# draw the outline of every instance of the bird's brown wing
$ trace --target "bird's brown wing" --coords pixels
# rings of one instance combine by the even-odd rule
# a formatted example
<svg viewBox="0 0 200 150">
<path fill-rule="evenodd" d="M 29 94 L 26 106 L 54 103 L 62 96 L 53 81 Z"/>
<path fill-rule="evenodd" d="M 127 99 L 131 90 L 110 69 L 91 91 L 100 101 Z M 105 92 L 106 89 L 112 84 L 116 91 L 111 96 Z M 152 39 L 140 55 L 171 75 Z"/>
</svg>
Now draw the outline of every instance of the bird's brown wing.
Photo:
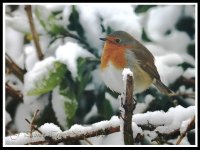
<svg viewBox="0 0 200 150">
<path fill-rule="evenodd" d="M 153 84 L 163 93 L 165 94 L 169 94 L 173 92 L 165 85 L 164 85 L 160 79 L 160 76 L 154 63 L 154 58 L 150 51 L 143 46 L 143 45 L 138 42 L 137 46 L 136 46 L 131 50 L 135 53 L 134 54 L 136 57 L 141 68 L 150 75 L 153 80 L 156 79 Z"/>
<path fill-rule="evenodd" d="M 139 64 L 143 70 L 149 74 L 152 78 L 153 79 L 155 78 L 156 80 L 160 80 L 160 76 L 159 75 L 156 67 L 154 63 L 154 58 L 151 52 L 141 44 L 137 41 L 136 42 L 138 43 L 133 46 L 132 50 L 137 59 Z"/>
</svg>

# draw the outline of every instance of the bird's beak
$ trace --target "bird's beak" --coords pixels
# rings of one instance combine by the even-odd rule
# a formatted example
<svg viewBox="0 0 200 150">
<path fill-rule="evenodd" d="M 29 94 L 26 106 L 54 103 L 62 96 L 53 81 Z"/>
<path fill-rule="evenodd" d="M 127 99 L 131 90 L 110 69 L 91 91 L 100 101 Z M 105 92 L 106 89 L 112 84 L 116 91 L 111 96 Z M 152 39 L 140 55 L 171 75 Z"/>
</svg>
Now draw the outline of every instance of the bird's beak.
<svg viewBox="0 0 200 150">
<path fill-rule="evenodd" d="M 100 40 L 104 41 L 108 40 L 105 38 L 99 38 Z"/>
</svg>

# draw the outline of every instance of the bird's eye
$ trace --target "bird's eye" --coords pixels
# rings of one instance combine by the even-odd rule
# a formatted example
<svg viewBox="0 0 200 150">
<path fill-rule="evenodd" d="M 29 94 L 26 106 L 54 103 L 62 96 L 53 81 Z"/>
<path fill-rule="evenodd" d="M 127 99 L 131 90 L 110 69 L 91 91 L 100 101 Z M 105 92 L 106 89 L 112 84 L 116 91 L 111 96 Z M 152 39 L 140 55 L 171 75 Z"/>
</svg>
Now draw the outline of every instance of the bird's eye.
<svg viewBox="0 0 200 150">
<path fill-rule="evenodd" d="M 120 43 L 122 41 L 119 39 L 115 39 L 116 43 Z"/>
</svg>

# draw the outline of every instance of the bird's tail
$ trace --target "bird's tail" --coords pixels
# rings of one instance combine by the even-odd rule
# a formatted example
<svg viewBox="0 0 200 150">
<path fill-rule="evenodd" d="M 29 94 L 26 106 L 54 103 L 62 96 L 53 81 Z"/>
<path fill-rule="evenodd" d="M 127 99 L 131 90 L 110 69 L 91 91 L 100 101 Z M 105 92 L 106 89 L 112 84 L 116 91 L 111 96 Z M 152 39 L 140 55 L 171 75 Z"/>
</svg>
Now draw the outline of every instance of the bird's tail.
<svg viewBox="0 0 200 150">
<path fill-rule="evenodd" d="M 154 84 L 159 90 L 161 92 L 164 94 L 169 95 L 173 93 L 175 93 L 169 89 L 165 84 L 164 86 L 164 82 L 163 84 L 160 80 L 156 80 L 156 82 Z"/>
</svg>

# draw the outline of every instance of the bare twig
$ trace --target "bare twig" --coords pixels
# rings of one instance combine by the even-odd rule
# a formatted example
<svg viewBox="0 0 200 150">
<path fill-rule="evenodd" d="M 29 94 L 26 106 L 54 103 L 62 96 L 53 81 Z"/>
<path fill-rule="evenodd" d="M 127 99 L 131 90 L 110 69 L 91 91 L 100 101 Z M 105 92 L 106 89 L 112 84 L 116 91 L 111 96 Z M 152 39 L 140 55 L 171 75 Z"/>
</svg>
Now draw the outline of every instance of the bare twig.
<svg viewBox="0 0 200 150">
<path fill-rule="evenodd" d="M 177 142 L 176 141 L 176 145 L 179 145 L 184 137 L 185 137 L 187 133 L 192 127 L 195 123 L 195 116 L 194 116 L 191 121 L 187 127 L 187 128 L 184 133 L 181 134 Z"/>
<path fill-rule="evenodd" d="M 84 139 L 89 145 L 93 145 L 91 141 L 86 138 Z"/>
<path fill-rule="evenodd" d="M 193 78 L 189 79 L 183 77 L 182 81 L 187 84 L 190 85 L 195 85 L 195 79 L 191 79 Z"/>
<path fill-rule="evenodd" d="M 23 96 L 21 92 L 19 91 L 17 91 L 7 83 L 6 84 L 6 94 L 8 94 L 14 98 L 15 99 L 20 100 L 18 101 L 23 102 Z"/>
<path fill-rule="evenodd" d="M 5 56 L 6 54 L 6 68 L 7 66 L 14 75 L 16 75 L 23 83 L 24 77 L 24 73 L 25 75 L 26 71 L 22 69 L 12 60 L 10 56 L 6 53 Z"/>
<path fill-rule="evenodd" d="M 123 106 L 121 107 L 124 107 L 125 112 L 123 120 L 124 120 L 124 128 L 123 126 L 124 133 L 123 131 L 124 135 L 124 142 L 127 146 L 128 145 L 134 144 L 133 134 L 132 125 L 132 119 L 133 111 L 135 108 L 135 106 L 133 100 L 133 77 L 129 75 L 127 75 L 126 88 L 126 93 L 125 102 Z"/>
<path fill-rule="evenodd" d="M 37 131 L 41 134 L 43 133 L 35 126 L 33 126 L 33 129 Z M 24 120 L 28 122 L 27 123 L 31 124 L 29 120 L 27 119 Z"/>
<path fill-rule="evenodd" d="M 195 93 L 183 93 L 177 92 L 179 93 L 170 93 L 169 96 L 172 97 L 181 96 L 186 97 L 195 98 Z"/>
<path fill-rule="evenodd" d="M 35 119 L 39 111 L 40 110 L 36 110 L 36 112 L 35 112 L 33 117 L 32 118 L 31 123 L 28 119 L 24 119 L 30 124 L 30 136 L 32 139 L 32 132 L 35 130 L 37 130 L 41 135 L 42 133 L 39 129 L 38 130 L 34 124 Z"/>
<path fill-rule="evenodd" d="M 44 55 L 43 55 L 39 41 L 39 37 L 36 30 L 33 19 L 32 13 L 32 9 L 31 5 L 26 5 L 25 8 L 25 10 L 27 14 L 31 30 L 33 38 L 33 39 L 36 49 L 39 60 L 42 60 L 44 57 Z"/>
</svg>

